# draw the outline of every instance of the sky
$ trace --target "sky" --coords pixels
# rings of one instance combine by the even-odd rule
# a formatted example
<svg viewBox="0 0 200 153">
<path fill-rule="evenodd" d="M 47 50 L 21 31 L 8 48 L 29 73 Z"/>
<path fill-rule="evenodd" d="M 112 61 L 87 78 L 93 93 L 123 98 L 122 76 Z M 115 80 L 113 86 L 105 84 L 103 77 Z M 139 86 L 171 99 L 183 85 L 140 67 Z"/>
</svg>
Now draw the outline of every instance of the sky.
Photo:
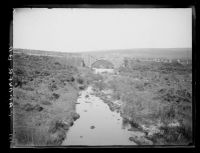
<svg viewBox="0 0 200 153">
<path fill-rule="evenodd" d="M 108 9 L 80 8 L 59 8 L 55 9 L 37 8 L 18 8 L 13 10 L 13 47 L 18 48 L 42 50 L 69 52 L 94 51 L 118 49 L 145 48 L 192 48 L 192 8 L 161 8 L 163 9 L 155 8 L 147 8 L 143 9 L 135 8 Z"/>
</svg>

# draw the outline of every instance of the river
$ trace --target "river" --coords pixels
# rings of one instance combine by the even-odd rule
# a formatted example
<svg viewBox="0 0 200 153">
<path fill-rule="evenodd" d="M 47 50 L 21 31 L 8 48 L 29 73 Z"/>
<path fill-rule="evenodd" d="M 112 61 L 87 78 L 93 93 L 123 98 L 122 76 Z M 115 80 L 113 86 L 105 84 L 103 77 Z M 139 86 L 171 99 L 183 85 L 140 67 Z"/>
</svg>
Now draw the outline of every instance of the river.
<svg viewBox="0 0 200 153">
<path fill-rule="evenodd" d="M 76 106 L 76 111 L 80 116 L 80 118 L 74 122 L 74 124 L 69 130 L 67 133 L 67 136 L 62 145 L 66 146 L 67 145 L 86 145 L 91 146 L 98 145 L 136 145 L 134 142 L 129 140 L 133 132 L 129 131 L 128 132 L 128 127 L 124 127 L 122 121 L 123 123 L 123 120 L 119 113 L 115 112 L 113 112 L 109 109 L 108 105 L 103 102 L 100 98 L 92 94 L 93 93 L 92 86 L 89 86 L 86 90 L 82 91 L 77 101 L 78 104 Z"/>
</svg>

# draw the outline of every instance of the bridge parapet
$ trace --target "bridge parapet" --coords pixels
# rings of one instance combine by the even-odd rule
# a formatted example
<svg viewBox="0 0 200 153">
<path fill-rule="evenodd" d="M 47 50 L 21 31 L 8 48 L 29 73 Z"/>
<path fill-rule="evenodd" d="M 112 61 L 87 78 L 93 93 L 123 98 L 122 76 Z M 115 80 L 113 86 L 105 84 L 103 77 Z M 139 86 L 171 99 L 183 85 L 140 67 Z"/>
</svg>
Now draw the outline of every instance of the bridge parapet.
<svg viewBox="0 0 200 153">
<path fill-rule="evenodd" d="M 115 57 L 109 56 L 105 57 L 107 56 L 103 57 L 102 56 L 100 57 L 95 57 L 90 55 L 87 55 L 83 56 L 83 58 L 84 62 L 87 67 L 91 68 L 92 64 L 96 62 L 97 61 L 101 60 L 105 60 L 113 64 L 114 66 L 114 68 L 116 68 L 123 64 L 123 58 L 121 57 Z"/>
</svg>

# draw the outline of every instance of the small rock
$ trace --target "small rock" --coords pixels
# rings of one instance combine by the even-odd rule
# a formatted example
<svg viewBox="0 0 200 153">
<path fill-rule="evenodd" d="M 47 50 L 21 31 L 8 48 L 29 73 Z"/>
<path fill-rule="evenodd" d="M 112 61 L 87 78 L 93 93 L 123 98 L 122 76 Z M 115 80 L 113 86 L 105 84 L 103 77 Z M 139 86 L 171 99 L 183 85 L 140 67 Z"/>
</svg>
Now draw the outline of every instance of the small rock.
<svg viewBox="0 0 200 153">
<path fill-rule="evenodd" d="M 134 142 L 139 145 L 153 145 L 153 142 L 143 137 L 140 137 L 136 136 L 134 137 L 129 137 L 129 140 Z"/>
<path fill-rule="evenodd" d="M 129 131 L 140 131 L 140 129 L 133 127 L 132 127 L 127 130 Z"/>
<path fill-rule="evenodd" d="M 84 96 L 87 98 L 90 96 L 88 95 Z"/>
<path fill-rule="evenodd" d="M 27 111 L 31 111 L 34 110 L 34 106 L 28 103 L 24 105 L 23 108 L 23 109 Z"/>
<path fill-rule="evenodd" d="M 80 116 L 78 113 L 74 113 L 73 115 L 73 119 L 76 120 L 81 117 Z"/>
<path fill-rule="evenodd" d="M 130 142 L 131 141 L 134 141 L 134 138 L 133 137 L 129 137 Z"/>
<path fill-rule="evenodd" d="M 73 126 L 74 123 L 72 122 L 70 122 L 70 126 Z"/>
<path fill-rule="evenodd" d="M 52 103 L 48 101 L 42 101 L 41 103 L 44 105 L 52 105 Z"/>
<path fill-rule="evenodd" d="M 83 136 L 80 136 L 80 138 L 83 138 Z"/>
<path fill-rule="evenodd" d="M 69 128 L 69 124 L 62 123 L 64 124 L 62 126 L 64 130 L 68 130 Z"/>
<path fill-rule="evenodd" d="M 79 86 L 80 91 L 81 90 L 83 90 L 87 87 L 83 86 Z"/>
<path fill-rule="evenodd" d="M 35 105 L 34 109 L 38 111 L 42 111 L 43 110 L 43 106 L 42 108 L 41 106 L 37 104 L 38 105 Z"/>
<path fill-rule="evenodd" d="M 93 129 L 96 127 L 94 126 L 89 127 L 92 129 Z"/>
<path fill-rule="evenodd" d="M 135 129 L 132 128 L 128 129 L 128 131 L 135 131 L 133 130 Z"/>
</svg>

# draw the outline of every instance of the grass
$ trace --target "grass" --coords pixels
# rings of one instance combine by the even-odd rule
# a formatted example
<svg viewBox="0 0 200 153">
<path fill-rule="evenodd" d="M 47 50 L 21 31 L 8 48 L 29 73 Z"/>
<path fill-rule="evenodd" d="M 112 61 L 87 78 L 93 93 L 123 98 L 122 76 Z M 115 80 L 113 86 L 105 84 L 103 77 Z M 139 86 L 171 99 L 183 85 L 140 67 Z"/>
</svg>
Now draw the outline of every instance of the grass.
<svg viewBox="0 0 200 153">
<path fill-rule="evenodd" d="M 42 128 L 43 129 L 36 128 L 38 129 L 31 127 L 24 127 L 20 126 L 22 127 L 15 127 L 15 130 L 17 134 L 15 136 L 14 140 L 16 140 L 15 144 L 18 144 L 19 148 L 22 144 L 22 146 L 43 146 L 50 145 L 52 140 L 52 139 L 49 134 L 48 131 L 49 130 L 45 130 Z"/>
<path fill-rule="evenodd" d="M 15 106 L 13 110 L 14 114 L 13 124 L 15 133 L 13 138 L 14 146 L 27 146 L 50 145 L 60 145 L 66 136 L 65 133 L 73 123 L 79 116 L 75 112 L 75 104 L 80 90 L 84 90 L 87 86 L 92 85 L 101 95 L 112 110 L 119 109 L 122 117 L 135 128 L 141 128 L 143 124 L 146 126 L 153 125 L 157 126 L 161 132 L 151 135 L 147 135 L 148 139 L 153 140 L 154 144 L 167 145 L 173 145 L 177 144 L 182 145 L 189 144 L 192 140 L 192 70 L 191 65 L 184 66 L 177 63 L 162 63 L 127 60 L 125 62 L 126 67 L 118 67 L 119 76 L 94 74 L 91 69 L 84 67 L 80 67 L 82 60 L 78 58 L 63 58 L 27 55 L 25 54 L 14 54 L 14 75 L 13 79 L 14 89 L 14 93 L 13 97 Z M 102 92 L 100 92 L 106 89 L 110 89 L 114 92 L 111 93 L 112 100 L 111 100 L 106 99 Z M 118 100 L 122 102 L 121 106 L 111 105 L 113 99 Z M 179 123 L 179 126 L 169 126 L 174 122 Z M 161 122 L 161 126 L 157 125 Z"/>
<path fill-rule="evenodd" d="M 77 115 L 75 112 L 75 104 L 78 97 L 78 84 L 75 79 L 77 78 L 78 70 L 78 58 L 74 59 L 67 58 L 68 62 L 64 59 L 54 57 L 38 56 L 28 55 L 19 53 L 17 54 L 14 53 L 13 70 L 14 70 L 13 81 L 14 86 L 13 91 L 13 103 L 15 104 L 13 108 L 13 130 L 14 130 L 12 147 L 28 146 L 32 146 L 61 145 L 66 136 L 66 132 L 73 123 L 73 121 L 77 119 Z"/>
<path fill-rule="evenodd" d="M 154 125 L 158 127 L 162 133 L 152 135 L 149 139 L 153 140 L 154 144 L 169 145 L 179 144 L 180 145 L 184 145 L 192 142 L 192 101 L 191 66 L 184 66 L 178 63 L 157 63 L 153 62 L 133 61 L 125 61 L 126 67 L 121 67 L 118 69 L 119 73 L 119 77 L 110 77 L 108 81 L 104 79 L 104 82 L 107 82 L 107 88 L 111 89 L 113 92 L 112 96 L 113 100 L 121 100 L 122 104 L 120 109 L 121 114 L 123 118 L 129 120 L 129 122 L 139 126 L 144 125 L 148 126 L 150 125 Z M 95 84 L 97 87 L 102 89 L 103 83 L 99 82 L 101 84 Z M 169 126 L 174 122 L 179 123 L 179 126 Z M 160 121 L 162 126 L 157 126 Z"/>
</svg>

